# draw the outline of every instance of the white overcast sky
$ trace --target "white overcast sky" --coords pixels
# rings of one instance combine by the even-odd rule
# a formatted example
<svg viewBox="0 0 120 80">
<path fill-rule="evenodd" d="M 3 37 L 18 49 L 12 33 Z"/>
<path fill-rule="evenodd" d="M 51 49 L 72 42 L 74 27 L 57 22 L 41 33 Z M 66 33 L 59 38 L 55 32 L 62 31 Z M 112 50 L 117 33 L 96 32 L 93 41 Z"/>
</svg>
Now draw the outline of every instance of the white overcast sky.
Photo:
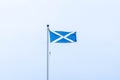
<svg viewBox="0 0 120 80">
<path fill-rule="evenodd" d="M 50 44 L 50 49 L 51 53 L 50 60 L 50 80 L 120 80 L 120 0 L 0 0 L 0 80 L 46 80 L 46 41 L 47 37 L 46 32 L 46 25 L 49 24 L 51 30 L 75 31 L 77 32 L 77 38 L 78 42 L 69 44 Z"/>
</svg>

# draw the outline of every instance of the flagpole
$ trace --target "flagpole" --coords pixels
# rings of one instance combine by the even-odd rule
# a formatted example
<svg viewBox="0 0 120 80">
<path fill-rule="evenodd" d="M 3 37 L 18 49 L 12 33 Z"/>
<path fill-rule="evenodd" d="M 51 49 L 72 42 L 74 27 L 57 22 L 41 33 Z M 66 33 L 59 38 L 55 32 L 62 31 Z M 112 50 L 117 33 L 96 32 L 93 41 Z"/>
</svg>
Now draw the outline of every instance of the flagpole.
<svg viewBox="0 0 120 80">
<path fill-rule="evenodd" d="M 47 25 L 47 73 L 46 77 L 48 78 L 45 79 L 49 80 L 49 25 Z"/>
</svg>

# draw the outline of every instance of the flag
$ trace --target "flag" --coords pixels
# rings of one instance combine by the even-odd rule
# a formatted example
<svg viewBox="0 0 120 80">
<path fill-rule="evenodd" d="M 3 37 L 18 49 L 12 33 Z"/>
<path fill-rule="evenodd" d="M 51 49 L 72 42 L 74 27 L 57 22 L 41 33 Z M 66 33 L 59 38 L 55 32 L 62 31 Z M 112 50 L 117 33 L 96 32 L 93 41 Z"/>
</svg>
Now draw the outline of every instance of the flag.
<svg viewBox="0 0 120 80">
<path fill-rule="evenodd" d="M 58 43 L 70 43 L 77 42 L 76 37 L 76 32 L 72 32 L 60 31 L 50 31 L 49 29 L 50 35 L 50 42 L 53 43 L 51 42 Z"/>
</svg>

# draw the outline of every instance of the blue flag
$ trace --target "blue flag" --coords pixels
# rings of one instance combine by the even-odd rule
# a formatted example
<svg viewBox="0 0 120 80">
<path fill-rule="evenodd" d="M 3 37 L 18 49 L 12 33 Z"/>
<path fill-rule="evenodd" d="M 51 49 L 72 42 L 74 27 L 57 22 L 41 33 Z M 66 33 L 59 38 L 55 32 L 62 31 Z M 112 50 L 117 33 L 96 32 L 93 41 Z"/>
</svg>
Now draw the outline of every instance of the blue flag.
<svg viewBox="0 0 120 80">
<path fill-rule="evenodd" d="M 50 33 L 50 42 L 61 43 L 68 43 L 77 42 L 76 37 L 76 32 L 72 32 L 60 31 L 49 31 Z"/>
</svg>

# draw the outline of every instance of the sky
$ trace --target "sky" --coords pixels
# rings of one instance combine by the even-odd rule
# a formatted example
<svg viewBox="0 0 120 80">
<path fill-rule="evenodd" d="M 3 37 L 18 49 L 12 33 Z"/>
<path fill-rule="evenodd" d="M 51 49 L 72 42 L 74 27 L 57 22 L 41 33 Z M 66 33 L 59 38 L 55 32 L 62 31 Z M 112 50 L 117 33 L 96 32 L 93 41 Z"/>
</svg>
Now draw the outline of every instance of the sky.
<svg viewBox="0 0 120 80">
<path fill-rule="evenodd" d="M 50 60 L 50 80 L 120 80 L 120 41 L 120 0 L 0 0 L 0 80 L 46 80 L 46 52 L 47 33 L 46 35 L 47 30 L 46 25 L 49 24 L 51 30 L 70 31 L 77 31 L 77 42 L 69 44 L 60 44 L 50 43 L 50 49 L 51 53 Z"/>
</svg>

